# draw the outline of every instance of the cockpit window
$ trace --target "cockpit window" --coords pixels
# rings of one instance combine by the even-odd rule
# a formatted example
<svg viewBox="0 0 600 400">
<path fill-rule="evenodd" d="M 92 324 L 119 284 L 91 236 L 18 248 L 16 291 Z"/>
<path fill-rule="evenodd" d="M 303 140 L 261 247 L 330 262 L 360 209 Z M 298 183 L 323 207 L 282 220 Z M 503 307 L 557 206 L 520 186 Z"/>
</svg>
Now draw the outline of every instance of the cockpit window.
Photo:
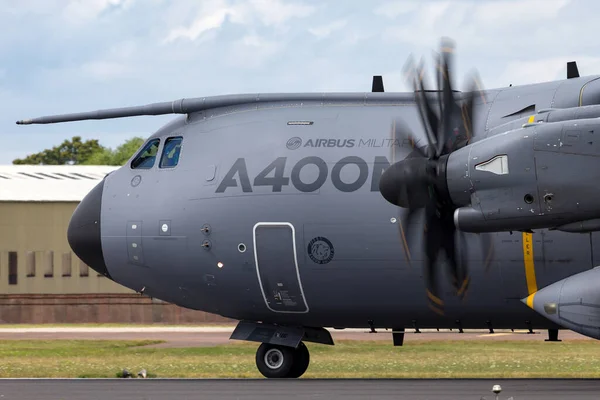
<svg viewBox="0 0 600 400">
<path fill-rule="evenodd" d="M 134 159 L 131 164 L 131 169 L 149 169 L 153 167 L 159 147 L 160 139 L 153 139 L 146 144 L 139 153 Z"/>
<path fill-rule="evenodd" d="M 160 168 L 171 168 L 175 167 L 178 163 L 181 149 L 182 137 L 171 137 L 166 140 L 162 153 L 160 164 Z"/>
</svg>

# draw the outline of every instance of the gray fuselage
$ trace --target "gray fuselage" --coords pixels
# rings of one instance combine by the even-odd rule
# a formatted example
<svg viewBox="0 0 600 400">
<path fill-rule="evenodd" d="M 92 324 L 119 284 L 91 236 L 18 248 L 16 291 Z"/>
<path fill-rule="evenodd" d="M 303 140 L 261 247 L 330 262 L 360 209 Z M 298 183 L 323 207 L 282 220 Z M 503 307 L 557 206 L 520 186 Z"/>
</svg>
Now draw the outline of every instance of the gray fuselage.
<svg viewBox="0 0 600 400">
<path fill-rule="evenodd" d="M 470 291 L 462 302 L 456 298 L 443 273 L 440 282 L 446 307 L 445 317 L 428 309 L 422 270 L 421 235 L 414 234 L 410 244 L 411 264 L 407 260 L 397 222 L 403 210 L 385 201 L 377 189 L 380 175 L 393 160 L 391 149 L 394 145 L 403 159 L 411 150 L 411 144 L 390 138 L 390 120 L 402 117 L 415 132 L 423 132 L 411 93 L 360 93 L 318 97 L 297 95 L 263 103 L 241 103 L 203 110 L 178 118 L 148 138 L 161 140 L 153 167 L 132 169 L 131 162 L 107 176 L 102 183 L 100 221 L 102 255 L 111 280 L 164 301 L 237 319 L 319 327 L 367 327 L 372 320 L 375 327 L 454 328 L 459 320 L 462 328 L 551 328 L 556 326 L 520 301 L 533 292 L 558 280 L 594 267 L 600 254 L 600 239 L 597 233 L 584 234 L 549 231 L 492 233 L 494 255 L 486 271 L 477 234 L 467 234 L 471 277 Z M 563 108 L 598 103 L 600 93 L 595 76 L 488 91 L 478 101 L 473 142 L 502 131 L 500 126 L 548 108 Z M 179 160 L 174 168 L 160 168 L 159 161 L 166 138 L 182 137 Z"/>
</svg>

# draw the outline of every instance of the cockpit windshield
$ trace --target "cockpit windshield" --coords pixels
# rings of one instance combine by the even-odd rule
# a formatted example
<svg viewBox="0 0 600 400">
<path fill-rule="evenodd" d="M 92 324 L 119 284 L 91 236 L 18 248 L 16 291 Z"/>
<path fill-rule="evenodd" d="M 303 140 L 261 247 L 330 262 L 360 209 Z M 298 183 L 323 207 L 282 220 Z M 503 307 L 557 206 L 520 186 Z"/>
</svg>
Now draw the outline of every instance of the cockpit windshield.
<svg viewBox="0 0 600 400">
<path fill-rule="evenodd" d="M 182 137 L 171 137 L 166 140 L 162 153 L 160 164 L 160 168 L 171 168 L 175 167 L 178 163 L 181 149 Z"/>
<path fill-rule="evenodd" d="M 153 167 L 156 157 L 160 143 L 160 139 L 152 139 L 145 145 L 139 153 L 134 159 L 131 163 L 131 169 L 149 169 Z"/>
</svg>

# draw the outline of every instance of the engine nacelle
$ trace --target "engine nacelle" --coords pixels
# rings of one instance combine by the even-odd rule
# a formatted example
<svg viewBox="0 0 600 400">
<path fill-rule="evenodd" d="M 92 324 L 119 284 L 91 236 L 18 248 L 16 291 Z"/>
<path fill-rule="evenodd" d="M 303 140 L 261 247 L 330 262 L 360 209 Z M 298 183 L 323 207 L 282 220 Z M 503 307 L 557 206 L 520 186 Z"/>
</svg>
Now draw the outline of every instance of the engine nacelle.
<svg viewBox="0 0 600 400">
<path fill-rule="evenodd" d="M 497 134 L 518 129 L 528 124 L 542 122 L 547 123 L 562 122 L 566 121 L 575 122 L 574 120 L 600 118 L 600 105 L 595 104 L 585 106 L 556 109 L 542 109 L 533 115 L 528 115 L 491 128 L 487 133 L 486 136 L 490 137 Z"/>
<path fill-rule="evenodd" d="M 569 277 L 545 287 L 522 300 L 526 304 L 540 314 L 555 323 L 569 329 L 589 337 L 600 339 L 600 292 L 598 288 L 600 284 L 600 266 Z"/>
<path fill-rule="evenodd" d="M 446 167 L 446 177 L 449 193 L 453 203 L 459 206 L 454 215 L 455 223 L 458 229 L 468 232 L 512 231 L 558 227 L 571 223 L 600 217 L 600 120 L 594 118 L 550 123 L 528 124 L 522 128 L 502 133 L 473 143 L 450 154 Z"/>
</svg>

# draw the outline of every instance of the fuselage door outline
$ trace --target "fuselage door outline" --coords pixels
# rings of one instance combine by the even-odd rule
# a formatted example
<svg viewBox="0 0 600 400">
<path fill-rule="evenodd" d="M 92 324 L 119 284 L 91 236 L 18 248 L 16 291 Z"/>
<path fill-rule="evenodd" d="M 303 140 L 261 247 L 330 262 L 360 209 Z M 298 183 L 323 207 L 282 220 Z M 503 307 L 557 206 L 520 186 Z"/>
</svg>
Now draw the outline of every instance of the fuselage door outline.
<svg viewBox="0 0 600 400">
<path fill-rule="evenodd" d="M 257 277 L 260 289 L 267 308 L 272 311 L 278 313 L 309 313 L 309 308 L 305 296 L 300 276 L 298 262 L 296 241 L 295 228 L 290 222 L 257 222 L 253 228 L 253 243 L 254 255 Z M 289 227 L 292 234 L 292 243 L 294 263 L 297 281 L 302 299 L 305 309 L 298 311 L 294 310 L 292 311 L 286 310 L 286 311 L 274 309 L 269 303 L 265 291 L 262 279 L 261 278 L 259 262 L 256 231 L 260 226 L 277 227 Z"/>
</svg>

